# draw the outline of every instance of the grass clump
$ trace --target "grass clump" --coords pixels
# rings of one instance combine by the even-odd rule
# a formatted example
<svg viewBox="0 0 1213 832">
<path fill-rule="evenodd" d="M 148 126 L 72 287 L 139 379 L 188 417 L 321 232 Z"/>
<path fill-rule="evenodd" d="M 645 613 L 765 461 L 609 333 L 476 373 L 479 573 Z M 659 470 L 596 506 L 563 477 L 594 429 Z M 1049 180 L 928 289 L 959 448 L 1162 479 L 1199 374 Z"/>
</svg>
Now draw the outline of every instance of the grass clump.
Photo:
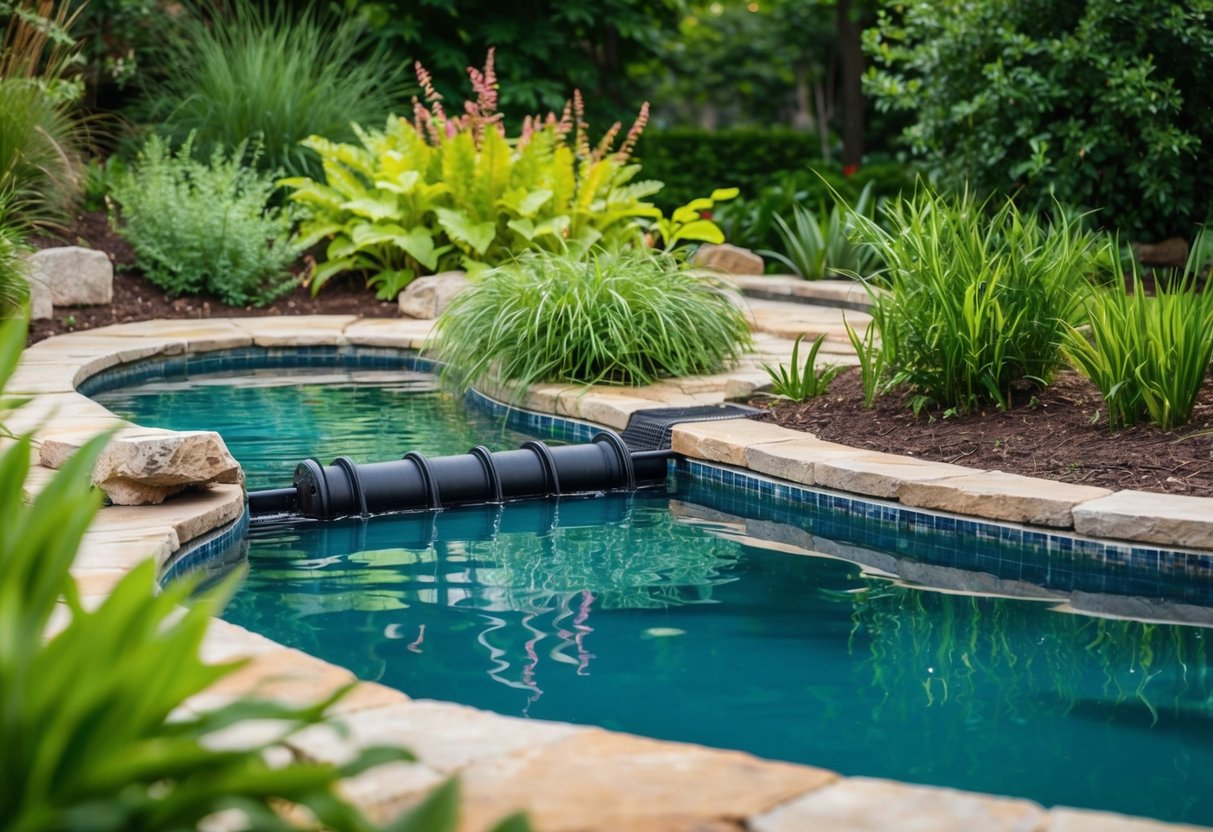
<svg viewBox="0 0 1213 832">
<path fill-rule="evenodd" d="M 1124 285 L 1091 292 L 1086 299 L 1087 327 L 1067 327 L 1065 352 L 1072 365 L 1098 387 L 1106 405 L 1109 429 L 1128 427 L 1147 419 L 1167 431 L 1188 421 L 1213 357 L 1213 290 L 1201 286 L 1199 276 L 1203 266 L 1203 240 L 1199 237 L 1185 271 L 1170 286 L 1159 280 L 1153 297 L 1146 294 L 1139 274 L 1134 268 L 1132 292 Z"/>
<path fill-rule="evenodd" d="M 157 63 L 172 70 L 143 91 L 147 120 L 177 145 L 194 135 L 194 147 L 203 159 L 218 149 L 230 151 L 250 139 L 260 142 L 263 152 L 259 160 L 264 169 L 280 168 L 290 174 L 320 175 L 319 159 L 298 143 L 311 134 L 339 141 L 354 139 L 350 123 L 380 123 L 416 89 L 406 81 L 406 65 L 371 45 L 364 27 L 353 16 L 334 20 L 312 5 L 300 12 L 285 4 L 260 4 L 252 0 L 239 0 L 229 8 L 202 4 L 207 17 L 188 18 L 165 44 Z"/>
<path fill-rule="evenodd" d="M 771 379 L 771 395 L 799 403 L 826 393 L 830 382 L 843 370 L 841 366 L 828 364 L 818 367 L 816 361 L 818 353 L 825 339 L 825 335 L 819 335 L 813 342 L 803 367 L 799 361 L 799 352 L 804 336 L 803 334 L 796 338 L 792 351 L 790 365 L 762 365 Z"/>
<path fill-rule="evenodd" d="M 22 229 L 13 218 L 10 212 L 10 196 L 0 191 L 0 320 L 15 317 L 24 309 L 29 296 L 30 288 L 26 276 L 28 265 L 24 257 L 29 249 Z"/>
<path fill-rule="evenodd" d="M 883 210 L 886 229 L 868 217 L 853 215 L 860 237 L 876 249 L 886 265 L 880 276 L 889 291 L 873 291 L 873 325 L 878 328 L 880 342 L 867 348 L 881 353 L 871 364 L 881 366 L 886 386 L 908 385 L 915 413 L 927 407 L 943 407 L 963 414 L 990 402 L 1005 411 L 1010 405 L 1013 385 L 1024 381 L 1046 385 L 1062 361 L 1061 348 L 1068 325 L 1081 319 L 1083 294 L 1107 244 L 1061 211 L 1051 225 L 1021 213 L 1009 199 L 993 210 L 967 193 L 954 198 L 937 195 L 923 185 L 912 199 L 890 201 Z"/>
<path fill-rule="evenodd" d="M 549 382 L 626 385 L 645 385 L 664 377 L 715 373 L 737 358 L 751 342 L 746 321 L 724 283 L 712 276 L 688 271 L 669 255 L 625 248 L 617 251 L 596 250 L 581 259 L 550 253 L 527 253 L 511 264 L 487 272 L 478 285 L 458 296 L 437 323 L 436 355 L 447 364 L 446 378 L 462 389 L 488 377 L 524 383 Z"/>
<path fill-rule="evenodd" d="M 872 219 L 876 211 L 871 182 L 863 190 L 852 208 L 834 193 L 835 204 L 827 215 L 823 202 L 816 213 L 805 205 L 795 203 L 790 224 L 781 213 L 773 216 L 773 223 L 782 245 L 782 251 L 762 250 L 761 254 L 775 259 L 801 278 L 811 280 L 853 275 L 870 275 L 879 265 L 879 258 L 873 247 L 859 243 L 854 239 L 856 214 Z"/>
<path fill-rule="evenodd" d="M 134 165 L 112 183 L 112 198 L 121 206 L 119 232 L 132 244 L 139 267 L 151 281 L 171 295 L 211 293 L 230 305 L 265 304 L 297 284 L 286 268 L 298 254 L 298 246 L 291 240 L 291 221 L 283 210 L 268 205 L 275 186 L 273 175 L 264 175 L 242 165 L 243 145 L 228 154 L 216 149 L 207 164 L 193 159 L 190 139 L 175 153 L 162 139 L 153 136 L 143 147 Z"/>
</svg>

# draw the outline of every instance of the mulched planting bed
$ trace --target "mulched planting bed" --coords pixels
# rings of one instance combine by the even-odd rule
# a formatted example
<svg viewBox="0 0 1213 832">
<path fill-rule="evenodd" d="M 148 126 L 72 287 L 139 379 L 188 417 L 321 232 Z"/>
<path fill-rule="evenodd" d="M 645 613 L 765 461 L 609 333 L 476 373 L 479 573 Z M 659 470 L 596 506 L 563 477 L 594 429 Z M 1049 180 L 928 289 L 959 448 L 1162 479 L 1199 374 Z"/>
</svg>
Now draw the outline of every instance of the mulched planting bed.
<svg viewBox="0 0 1213 832">
<path fill-rule="evenodd" d="M 916 417 L 895 395 L 878 399 L 873 410 L 864 410 L 858 370 L 848 370 L 835 379 L 826 395 L 797 406 L 761 397 L 750 403 L 771 409 L 765 417 L 787 427 L 812 432 L 820 438 L 857 447 L 982 468 L 1102 487 L 1213 497 L 1213 381 L 1205 384 L 1191 423 L 1168 434 L 1147 426 L 1109 433 L 1096 389 L 1075 373 L 1062 373 L 1050 388 L 1023 395 L 1015 408 L 1005 413 L 994 410 L 962 417 Z M 116 266 L 113 305 L 67 309 L 56 307 L 54 320 L 32 322 L 30 343 L 58 334 L 124 322 L 155 319 L 331 314 L 352 314 L 367 317 L 396 317 L 397 305 L 376 300 L 360 281 L 330 281 L 315 299 L 302 287 L 264 307 L 230 307 L 212 298 L 170 298 L 130 268 L 134 258 L 127 243 L 110 228 L 104 213 L 82 213 L 72 229 L 59 237 L 36 240 L 37 246 L 81 244 L 109 253 Z"/>
</svg>

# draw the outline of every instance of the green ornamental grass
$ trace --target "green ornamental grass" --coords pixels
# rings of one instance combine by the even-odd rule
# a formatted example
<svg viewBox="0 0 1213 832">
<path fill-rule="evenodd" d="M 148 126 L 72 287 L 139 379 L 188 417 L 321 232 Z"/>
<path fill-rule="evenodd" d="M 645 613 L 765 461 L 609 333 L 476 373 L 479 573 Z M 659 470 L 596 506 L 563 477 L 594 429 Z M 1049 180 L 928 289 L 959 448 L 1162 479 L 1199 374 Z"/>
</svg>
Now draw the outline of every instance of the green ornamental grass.
<svg viewBox="0 0 1213 832">
<path fill-rule="evenodd" d="M 1075 368 L 1099 388 L 1107 410 L 1108 428 L 1115 430 L 1147 420 L 1167 431 L 1188 421 L 1213 357 L 1213 291 L 1201 283 L 1203 240 L 1199 237 L 1184 273 L 1171 286 L 1159 281 L 1154 296 L 1146 294 L 1139 274 L 1134 269 L 1132 293 L 1123 285 L 1092 292 L 1087 298 L 1088 326 L 1067 328 L 1066 355 Z"/>
<path fill-rule="evenodd" d="M 880 351 L 878 363 L 889 387 L 906 384 L 911 392 L 910 403 L 916 412 L 931 406 L 967 412 L 991 402 L 1004 411 L 1011 405 L 1012 386 L 1022 381 L 1046 385 L 1062 361 L 1061 348 L 1068 324 L 1077 322 L 1082 314 L 1082 296 L 1108 242 L 1080 228 L 1078 222 L 1060 211 L 1052 224 L 1044 224 L 1033 215 L 1022 214 L 1009 199 L 993 210 L 967 193 L 957 198 L 943 197 L 922 186 L 912 199 L 889 201 L 883 210 L 887 230 L 868 217 L 854 215 L 859 235 L 879 252 L 886 266 L 879 276 L 889 291 L 873 291 L 872 316 L 881 341 L 868 349 Z"/>
<path fill-rule="evenodd" d="M 156 62 L 170 70 L 161 78 L 152 80 L 144 92 L 146 118 L 163 135 L 180 145 L 192 134 L 199 158 L 207 158 L 217 149 L 227 152 L 250 140 L 260 142 L 263 151 L 259 161 L 264 170 L 279 168 L 291 174 L 319 175 L 319 158 L 298 142 L 314 134 L 338 141 L 354 139 L 350 123 L 381 123 L 393 109 L 405 105 L 416 87 L 407 81 L 408 64 L 371 45 L 362 22 L 350 16 L 336 21 L 312 6 L 299 11 L 286 4 L 262 4 L 254 0 L 239 0 L 230 6 L 202 3 L 206 18 L 190 18 L 177 27 L 177 35 L 166 42 Z"/>
<path fill-rule="evenodd" d="M 856 274 L 866 276 L 875 271 L 880 262 L 874 248 L 855 241 L 855 214 L 871 219 L 874 215 L 875 202 L 871 182 L 863 190 L 852 209 L 835 193 L 835 204 L 827 215 L 823 202 L 816 213 L 804 204 L 793 204 L 791 223 L 777 213 L 772 219 L 782 245 L 782 251 L 764 250 L 759 252 L 781 263 L 801 278 L 813 280 Z"/>
<path fill-rule="evenodd" d="M 475 287 L 458 296 L 437 323 L 436 355 L 447 364 L 446 377 L 462 389 L 490 376 L 528 384 L 540 382 L 643 385 L 665 377 L 715 373 L 740 356 L 751 340 L 745 318 L 726 285 L 717 277 L 684 269 L 670 256 L 643 250 L 616 251 L 597 250 L 580 259 L 552 253 L 527 253 L 511 264 L 488 272 Z"/>
<path fill-rule="evenodd" d="M 0 320 L 18 315 L 24 308 L 29 295 L 29 284 L 26 278 L 27 263 L 23 257 L 29 249 L 22 229 L 10 214 L 9 202 L 12 198 L 0 191 Z"/>
<path fill-rule="evenodd" d="M 842 370 L 842 366 L 826 364 L 819 368 L 816 364 L 817 355 L 825 339 L 825 334 L 818 336 L 813 342 L 803 367 L 799 360 L 799 351 L 805 335 L 801 335 L 796 338 L 792 351 L 790 365 L 781 364 L 776 367 L 764 364 L 763 367 L 771 378 L 771 395 L 800 403 L 825 393 L 830 383 Z"/>
</svg>

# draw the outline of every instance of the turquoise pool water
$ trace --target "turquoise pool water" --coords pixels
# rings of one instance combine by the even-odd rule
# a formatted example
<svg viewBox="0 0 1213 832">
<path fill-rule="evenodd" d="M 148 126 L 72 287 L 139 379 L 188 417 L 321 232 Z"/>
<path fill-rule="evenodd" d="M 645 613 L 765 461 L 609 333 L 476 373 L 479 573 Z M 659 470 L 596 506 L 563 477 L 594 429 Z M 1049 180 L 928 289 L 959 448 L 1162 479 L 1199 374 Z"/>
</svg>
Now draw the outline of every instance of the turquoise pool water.
<svg viewBox="0 0 1213 832">
<path fill-rule="evenodd" d="M 254 528 L 250 534 L 250 575 L 225 617 L 418 697 L 457 701 L 509 714 L 593 724 L 663 738 L 697 742 L 863 774 L 1213 825 L 1213 669 L 1209 668 L 1208 628 L 1074 615 L 1057 599 L 1027 600 L 959 594 L 894 583 L 845 560 L 779 551 L 798 539 L 835 553 L 858 541 L 824 511 L 799 511 L 680 476 L 666 490 L 591 500 L 541 501 L 340 523 Z M 283 485 L 298 458 L 349 454 L 357 460 L 394 457 L 415 448 L 431 453 L 458 453 L 477 443 L 512 448 L 519 437 L 429 391 L 423 377 L 396 378 L 384 385 L 285 384 L 281 373 L 261 387 L 159 383 L 159 392 L 116 391 L 99 397 L 111 408 L 146 425 L 219 429 L 241 462 L 273 472 L 250 471 L 254 487 Z M 758 538 L 763 529 L 786 541 L 777 545 Z"/>
</svg>

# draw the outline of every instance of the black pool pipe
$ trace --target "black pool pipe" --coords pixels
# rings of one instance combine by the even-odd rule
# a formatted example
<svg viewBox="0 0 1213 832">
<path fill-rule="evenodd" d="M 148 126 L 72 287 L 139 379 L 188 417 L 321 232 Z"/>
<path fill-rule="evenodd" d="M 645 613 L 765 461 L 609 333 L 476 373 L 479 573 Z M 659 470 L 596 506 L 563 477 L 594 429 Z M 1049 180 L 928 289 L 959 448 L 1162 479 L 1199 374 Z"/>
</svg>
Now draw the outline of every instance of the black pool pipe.
<svg viewBox="0 0 1213 832">
<path fill-rule="evenodd" d="M 507 500 L 629 490 L 666 480 L 669 450 L 631 452 L 620 436 L 608 430 L 595 434 L 590 443 L 550 446 L 538 441 L 524 442 L 518 450 L 492 452 L 481 445 L 462 455 L 429 458 L 414 451 L 394 461 L 358 464 L 343 456 L 324 466 L 309 458 L 296 467 L 291 488 L 249 492 L 250 516 L 294 514 L 317 519 L 328 519 L 475 504 L 501 503 Z"/>
</svg>

